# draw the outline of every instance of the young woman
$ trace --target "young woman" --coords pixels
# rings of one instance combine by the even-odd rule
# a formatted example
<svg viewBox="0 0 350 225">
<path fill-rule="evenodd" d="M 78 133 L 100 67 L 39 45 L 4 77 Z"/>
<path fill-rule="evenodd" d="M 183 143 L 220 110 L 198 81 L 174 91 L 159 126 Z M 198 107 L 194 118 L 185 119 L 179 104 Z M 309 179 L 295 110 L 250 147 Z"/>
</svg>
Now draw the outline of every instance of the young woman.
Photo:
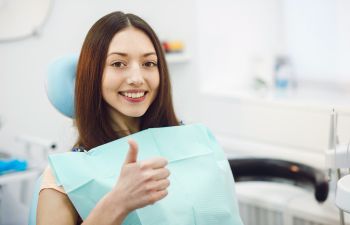
<svg viewBox="0 0 350 225">
<path fill-rule="evenodd" d="M 95 147 L 127 135 L 149 128 L 179 125 L 173 109 L 170 81 L 164 54 L 159 41 L 155 33 L 147 23 L 137 16 L 120 12 L 114 12 L 103 17 L 94 24 L 88 33 L 83 44 L 77 68 L 75 87 L 75 122 L 78 132 L 78 139 L 74 149 L 90 150 Z M 42 225 L 97 224 L 102 225 L 121 224 L 129 212 L 153 203 L 167 196 L 169 170 L 165 168 L 167 162 L 164 158 L 160 157 L 142 161 L 137 160 L 138 147 L 134 140 L 129 141 L 130 148 L 119 178 L 114 188 L 104 196 L 92 211 L 86 220 L 82 222 L 79 216 L 62 187 L 56 185 L 54 178 L 49 167 L 45 170 L 39 198 L 37 213 L 37 224 Z"/>
</svg>

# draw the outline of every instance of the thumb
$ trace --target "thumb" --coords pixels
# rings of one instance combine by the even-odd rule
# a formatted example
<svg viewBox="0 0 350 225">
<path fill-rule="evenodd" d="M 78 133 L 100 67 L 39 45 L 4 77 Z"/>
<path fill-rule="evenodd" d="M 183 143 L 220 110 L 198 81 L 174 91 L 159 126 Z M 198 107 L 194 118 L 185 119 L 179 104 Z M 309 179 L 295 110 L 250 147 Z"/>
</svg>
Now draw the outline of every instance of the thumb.
<svg viewBox="0 0 350 225">
<path fill-rule="evenodd" d="M 125 160 L 124 164 L 135 163 L 137 160 L 138 150 L 138 146 L 136 142 L 134 140 L 130 139 L 128 141 L 129 147 L 130 145 L 129 150 L 125 159 Z"/>
</svg>

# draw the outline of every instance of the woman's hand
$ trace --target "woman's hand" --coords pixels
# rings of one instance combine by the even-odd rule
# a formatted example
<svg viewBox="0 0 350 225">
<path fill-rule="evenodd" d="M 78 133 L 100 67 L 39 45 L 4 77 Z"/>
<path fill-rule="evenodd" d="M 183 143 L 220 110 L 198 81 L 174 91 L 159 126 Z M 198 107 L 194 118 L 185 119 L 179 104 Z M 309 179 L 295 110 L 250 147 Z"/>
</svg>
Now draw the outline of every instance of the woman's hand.
<svg viewBox="0 0 350 225">
<path fill-rule="evenodd" d="M 127 213 L 135 209 L 144 207 L 162 199 L 168 194 L 167 189 L 170 183 L 168 179 L 167 179 L 170 174 L 169 170 L 165 167 L 167 164 L 167 160 L 162 157 L 158 157 L 142 161 L 137 161 L 138 149 L 137 143 L 132 140 L 128 141 L 130 147 L 116 185 L 109 194 L 109 198 L 119 199 L 119 204 L 123 204 Z"/>
<path fill-rule="evenodd" d="M 121 224 L 130 211 L 155 203 L 167 195 L 167 188 L 170 184 L 168 179 L 167 179 L 170 174 L 168 169 L 164 168 L 167 164 L 166 158 L 158 157 L 142 161 L 137 161 L 138 148 L 136 142 L 132 140 L 128 141 L 130 147 L 123 166 L 117 183 L 112 190 L 101 199 L 83 223 L 85 225 L 95 224 L 108 225 L 112 224 L 117 225 Z"/>
</svg>

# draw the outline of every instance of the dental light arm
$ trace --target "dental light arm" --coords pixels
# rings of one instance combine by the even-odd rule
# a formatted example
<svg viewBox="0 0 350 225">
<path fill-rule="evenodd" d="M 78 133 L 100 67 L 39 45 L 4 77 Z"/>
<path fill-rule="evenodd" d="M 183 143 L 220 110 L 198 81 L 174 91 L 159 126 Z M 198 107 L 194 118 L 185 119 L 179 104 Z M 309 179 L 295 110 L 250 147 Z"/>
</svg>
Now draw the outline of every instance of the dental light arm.
<svg viewBox="0 0 350 225">
<path fill-rule="evenodd" d="M 350 175 L 343 176 L 342 178 L 341 169 L 350 168 L 350 163 L 349 144 L 339 144 L 337 132 L 337 120 L 338 116 L 334 109 L 333 110 L 330 117 L 329 147 L 325 152 L 326 160 L 326 166 L 329 170 L 330 178 L 332 174 L 332 171 L 336 171 L 336 195 L 335 202 L 338 208 L 339 208 L 340 224 L 345 225 L 345 220 L 344 211 L 350 212 Z"/>
<path fill-rule="evenodd" d="M 307 188 L 311 187 L 314 189 L 314 193 L 315 197 L 318 202 L 324 202 L 327 198 L 329 190 L 328 180 L 324 172 L 315 168 L 299 163 L 276 159 L 266 158 L 241 158 L 237 159 L 228 159 L 236 182 L 245 181 L 273 181 L 282 179 L 293 183 L 299 186 Z"/>
</svg>

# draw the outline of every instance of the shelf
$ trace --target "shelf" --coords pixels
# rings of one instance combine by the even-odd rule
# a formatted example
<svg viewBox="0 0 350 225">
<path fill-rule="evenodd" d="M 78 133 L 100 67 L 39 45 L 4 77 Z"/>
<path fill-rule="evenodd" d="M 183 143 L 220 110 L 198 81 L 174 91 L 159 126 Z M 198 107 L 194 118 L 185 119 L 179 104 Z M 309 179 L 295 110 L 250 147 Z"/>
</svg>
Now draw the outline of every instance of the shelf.
<svg viewBox="0 0 350 225">
<path fill-rule="evenodd" d="M 185 63 L 189 61 L 190 59 L 189 55 L 188 55 L 184 53 L 169 53 L 165 54 L 167 62 L 167 63 L 172 64 L 176 64 Z"/>
<path fill-rule="evenodd" d="M 202 90 L 203 93 L 208 96 L 222 98 L 229 100 L 230 99 L 237 102 L 252 103 L 261 105 L 262 104 L 271 106 L 295 108 L 295 107 L 306 110 L 310 110 L 325 111 L 330 112 L 332 108 L 335 108 L 337 112 L 341 112 L 346 114 L 350 114 L 350 103 L 348 100 L 350 97 L 348 94 L 343 94 L 320 90 L 304 89 L 300 89 L 288 92 L 278 91 L 271 90 L 263 93 L 248 89 L 222 90 L 216 89 L 218 90 Z"/>
<path fill-rule="evenodd" d="M 3 185 L 5 185 L 14 182 L 26 180 L 32 179 L 38 176 L 39 174 L 39 170 L 38 170 L 32 169 L 34 170 L 28 170 L 20 172 L 15 172 L 2 175 L 0 175 L 0 186 Z"/>
</svg>

